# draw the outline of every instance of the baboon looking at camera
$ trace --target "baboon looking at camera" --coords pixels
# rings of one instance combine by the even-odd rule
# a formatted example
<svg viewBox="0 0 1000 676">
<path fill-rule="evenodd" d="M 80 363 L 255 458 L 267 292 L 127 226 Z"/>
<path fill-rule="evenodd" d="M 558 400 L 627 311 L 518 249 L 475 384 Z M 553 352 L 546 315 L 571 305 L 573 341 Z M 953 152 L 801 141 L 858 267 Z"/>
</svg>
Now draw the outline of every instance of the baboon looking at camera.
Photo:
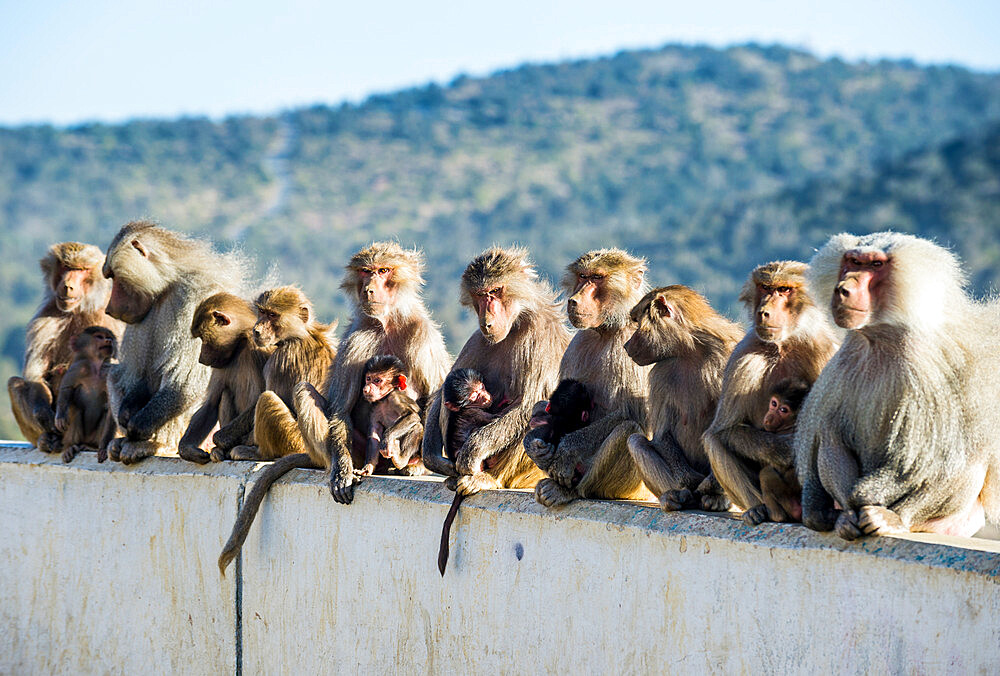
<svg viewBox="0 0 1000 676">
<path fill-rule="evenodd" d="M 62 376 L 73 357 L 70 341 L 88 326 L 97 325 L 107 327 L 120 339 L 124 325 L 104 312 L 113 286 L 100 274 L 105 256 L 96 246 L 74 242 L 63 242 L 50 246 L 45 256 L 39 261 L 45 284 L 43 301 L 28 325 L 22 375 L 8 379 L 8 391 L 15 420 L 26 440 L 44 451 L 56 451 L 61 445 L 61 434 L 54 425 L 55 403 Z"/>
</svg>

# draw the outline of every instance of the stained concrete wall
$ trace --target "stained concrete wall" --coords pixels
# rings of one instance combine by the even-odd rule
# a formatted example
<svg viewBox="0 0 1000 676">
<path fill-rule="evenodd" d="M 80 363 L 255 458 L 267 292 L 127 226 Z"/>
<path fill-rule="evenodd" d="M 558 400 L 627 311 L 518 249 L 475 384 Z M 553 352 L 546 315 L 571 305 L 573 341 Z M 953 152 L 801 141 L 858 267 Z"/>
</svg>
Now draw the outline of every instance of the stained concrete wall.
<svg viewBox="0 0 1000 676">
<path fill-rule="evenodd" d="M 1000 542 L 919 536 L 848 543 L 792 525 L 767 525 L 751 530 L 734 518 L 696 513 L 664 514 L 649 504 L 585 501 L 548 512 L 528 492 L 496 490 L 466 500 L 453 527 L 451 561 L 443 580 L 435 568 L 440 529 L 452 497 L 436 480 L 372 478 L 359 485 L 353 506 L 334 503 L 319 472 L 296 470 L 274 487 L 244 548 L 241 567 L 220 578 L 214 562 L 255 465 L 243 462 L 203 467 L 156 457 L 129 469 L 81 455 L 70 466 L 34 450 L 3 448 L 0 459 L 0 673 L 323 673 L 338 670 L 362 673 L 563 673 L 812 673 L 995 673 L 1000 666 Z"/>
</svg>

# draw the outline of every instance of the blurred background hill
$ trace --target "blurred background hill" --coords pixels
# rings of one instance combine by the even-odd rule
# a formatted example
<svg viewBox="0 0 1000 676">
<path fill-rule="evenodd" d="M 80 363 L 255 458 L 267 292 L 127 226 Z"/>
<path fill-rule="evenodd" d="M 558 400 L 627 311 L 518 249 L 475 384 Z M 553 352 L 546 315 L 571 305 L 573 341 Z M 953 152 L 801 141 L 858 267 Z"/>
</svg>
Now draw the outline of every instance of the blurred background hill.
<svg viewBox="0 0 1000 676">
<path fill-rule="evenodd" d="M 19 371 L 26 325 L 42 295 L 37 261 L 51 242 L 72 239 L 106 246 L 122 223 L 141 216 L 255 255 L 261 272 L 276 263 L 283 282 L 301 284 L 325 320 L 346 314 L 338 282 L 349 253 L 373 239 L 392 238 L 425 251 L 428 302 L 455 354 L 475 325 L 457 305 L 457 280 L 470 257 L 492 243 L 527 245 L 542 272 L 555 282 L 567 262 L 589 248 L 619 245 L 649 258 L 651 284 L 685 283 L 701 291 L 720 309 L 737 318 L 736 293 L 752 266 L 777 258 L 806 259 L 830 234 L 891 228 L 935 238 L 963 256 L 975 292 L 990 293 L 1000 281 L 1000 75 L 950 66 L 920 66 L 908 61 L 846 62 L 783 47 L 750 44 L 723 49 L 683 46 L 620 53 L 604 58 L 523 67 L 369 98 L 361 103 L 293 109 L 279 115 L 139 121 L 66 127 L 32 126 L 0 128 L 0 230 L 3 234 L 0 307 L 0 370 L 4 379 Z M 19 438 L 4 391 L 0 409 L 0 437 Z"/>
</svg>

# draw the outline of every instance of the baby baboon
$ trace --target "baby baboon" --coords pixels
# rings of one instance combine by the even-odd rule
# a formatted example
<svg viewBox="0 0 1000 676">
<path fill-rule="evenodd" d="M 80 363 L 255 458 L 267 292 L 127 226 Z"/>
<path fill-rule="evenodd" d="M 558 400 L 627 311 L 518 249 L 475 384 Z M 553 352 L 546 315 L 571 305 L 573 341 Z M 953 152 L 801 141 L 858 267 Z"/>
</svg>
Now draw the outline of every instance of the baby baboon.
<svg viewBox="0 0 1000 676">
<path fill-rule="evenodd" d="M 586 426 L 589 422 L 594 403 L 587 387 L 579 381 L 572 379 L 563 379 L 550 396 L 543 412 L 534 414 L 529 422 L 529 427 L 533 429 L 526 438 L 526 444 L 534 437 L 556 447 L 563 436 Z"/>
<path fill-rule="evenodd" d="M 108 360 L 114 358 L 116 351 L 116 338 L 110 329 L 100 326 L 90 326 L 72 340 L 74 358 L 62 379 L 58 395 L 55 418 L 55 426 L 62 435 L 62 460 L 68 464 L 80 450 L 98 450 L 98 461 L 103 462 L 107 456 L 105 447 L 114 435 L 116 428 L 108 407 L 106 379 Z"/>
<path fill-rule="evenodd" d="M 366 476 L 374 473 L 394 470 L 404 474 L 413 475 L 424 473 L 419 451 L 423 433 L 418 404 L 406 395 L 407 378 L 403 364 L 397 357 L 390 355 L 378 355 L 366 361 L 364 373 L 365 382 L 362 392 L 363 399 L 370 406 L 358 408 L 362 415 L 367 415 L 366 436 L 360 440 L 365 446 L 365 464 L 354 472 L 358 476 Z M 361 437 L 360 431 L 356 428 L 355 435 Z M 380 461 L 379 456 L 391 463 Z"/>
<path fill-rule="evenodd" d="M 801 487 L 797 479 L 795 467 L 780 467 L 766 465 L 761 468 L 759 475 L 762 503 L 745 511 L 742 516 L 743 520 L 752 526 L 767 520 L 776 522 L 799 521 L 801 517 Z M 762 429 L 774 433 L 790 433 L 794 431 L 796 419 L 810 388 L 809 384 L 800 378 L 789 378 L 781 381 L 775 386 L 770 399 L 768 411 L 762 422 Z"/>
<path fill-rule="evenodd" d="M 468 438 L 474 431 L 493 420 L 497 415 L 489 411 L 493 404 L 493 397 L 484 385 L 482 375 L 474 369 L 464 368 L 451 372 L 446 379 L 443 388 L 443 403 L 452 414 L 449 418 L 448 428 L 445 437 L 445 452 L 448 458 L 453 460 Z"/>
</svg>

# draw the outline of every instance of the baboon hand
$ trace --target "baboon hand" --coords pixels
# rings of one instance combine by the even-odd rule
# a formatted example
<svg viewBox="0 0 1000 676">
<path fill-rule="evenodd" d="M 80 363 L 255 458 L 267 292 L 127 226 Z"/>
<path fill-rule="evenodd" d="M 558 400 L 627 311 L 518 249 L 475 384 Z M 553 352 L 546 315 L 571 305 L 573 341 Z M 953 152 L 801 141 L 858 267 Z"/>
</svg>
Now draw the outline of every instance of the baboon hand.
<svg viewBox="0 0 1000 676">
<path fill-rule="evenodd" d="M 336 502 L 343 504 L 349 504 L 353 501 L 355 479 L 352 467 L 345 472 L 336 472 L 331 474 L 330 485 L 331 494 Z"/>
<path fill-rule="evenodd" d="M 375 466 L 371 463 L 366 463 L 362 468 L 353 470 L 354 475 L 358 477 L 370 476 L 374 471 Z"/>
<path fill-rule="evenodd" d="M 228 430 L 224 428 L 216 431 L 213 435 L 212 439 L 214 446 L 219 448 L 223 451 L 228 450 L 239 444 L 241 439 Z"/>
<path fill-rule="evenodd" d="M 564 454 L 557 457 L 548 468 L 548 472 L 549 476 L 566 489 L 573 489 L 576 470 L 576 464 L 568 454 Z"/>
<path fill-rule="evenodd" d="M 544 470 L 548 469 L 552 462 L 556 448 L 542 439 L 536 438 L 525 439 L 524 446 L 526 453 L 533 462 L 540 468 Z"/>
<path fill-rule="evenodd" d="M 54 422 L 55 428 L 60 432 L 65 432 L 68 425 L 68 417 L 65 415 L 57 415 Z"/>
</svg>

